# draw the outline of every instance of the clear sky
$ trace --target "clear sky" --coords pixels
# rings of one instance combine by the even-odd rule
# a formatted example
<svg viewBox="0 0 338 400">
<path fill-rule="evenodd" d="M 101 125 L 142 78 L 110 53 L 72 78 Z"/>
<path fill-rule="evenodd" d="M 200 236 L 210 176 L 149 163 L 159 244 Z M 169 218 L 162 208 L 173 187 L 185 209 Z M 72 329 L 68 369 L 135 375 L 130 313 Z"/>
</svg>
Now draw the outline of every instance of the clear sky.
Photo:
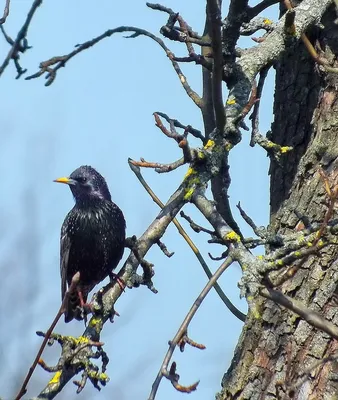
<svg viewBox="0 0 338 400">
<path fill-rule="evenodd" d="M 117 34 L 75 57 L 64 69 L 59 69 L 56 81 L 49 87 L 44 87 L 44 78 L 28 81 L 15 79 L 16 71 L 11 64 L 0 79 L 0 121 L 1 131 L 0 162 L 2 195 L 0 199 L 0 268 L 1 272 L 0 309 L 0 397 L 7 400 L 13 398 L 36 353 L 41 340 L 34 331 L 47 329 L 60 305 L 59 248 L 60 227 L 66 214 L 74 204 L 69 188 L 51 182 L 57 177 L 67 175 L 82 164 L 92 165 L 106 177 L 114 200 L 122 209 L 126 217 L 128 235 L 141 235 L 159 211 L 128 167 L 127 157 L 159 162 L 170 162 L 181 157 L 181 150 L 155 127 L 152 112 L 160 111 L 202 130 L 202 122 L 198 110 L 186 95 L 163 50 L 148 38 L 124 39 L 123 35 Z M 162 239 L 169 249 L 176 252 L 170 260 L 157 248 L 153 247 L 146 257 L 155 267 L 154 283 L 159 292 L 157 296 L 144 287 L 128 290 L 118 301 L 116 308 L 121 315 L 114 324 L 107 324 L 101 337 L 111 361 L 108 366 L 109 384 L 99 393 L 89 382 L 78 399 L 104 399 L 135 400 L 146 399 L 171 339 L 197 296 L 207 282 L 205 274 L 189 248 L 172 225 Z M 40 62 L 72 51 L 75 45 L 93 38 L 108 29 L 123 25 L 134 25 L 158 34 L 160 27 L 166 23 L 166 14 L 148 9 L 143 1 L 73 0 L 45 1 L 37 12 L 28 34 L 29 44 L 34 47 L 21 57 L 21 64 L 31 74 L 37 71 Z M 199 389 L 188 397 L 193 400 L 213 399 L 231 359 L 242 325 L 225 307 L 212 290 L 190 326 L 189 336 L 207 347 L 203 352 L 187 347 L 183 354 L 176 350 L 173 360 L 177 361 L 182 385 L 188 385 L 200 379 Z M 249 133 L 243 131 L 243 141 L 231 154 L 231 202 L 238 217 L 234 206 L 238 201 L 259 226 L 268 222 L 268 159 L 263 149 L 249 147 Z M 151 170 L 143 171 L 148 183 L 164 202 L 179 184 L 186 170 L 185 166 L 174 172 L 160 175 Z M 167 0 L 164 4 L 179 12 L 196 31 L 203 32 L 205 1 L 191 1 Z M 223 290 L 241 310 L 246 311 L 246 302 L 240 299 L 237 284 L 241 274 L 238 266 L 232 266 L 219 281 Z M 11 0 L 10 15 L 5 25 L 8 35 L 15 36 L 22 25 L 32 0 Z M 220 265 L 210 260 L 207 254 L 220 255 L 224 249 L 218 245 L 207 245 L 208 235 L 194 234 L 183 220 L 183 225 L 195 240 L 213 271 Z M 271 121 L 273 81 L 271 76 L 261 106 L 261 131 L 269 130 Z M 26 398 L 36 395 L 52 376 L 38 367 L 33 375 Z M 200 66 L 184 65 L 183 69 L 191 85 L 198 92 L 202 91 Z M 163 380 L 158 393 L 158 400 L 184 399 L 186 395 L 176 392 L 168 381 Z M 67 324 L 60 322 L 55 331 L 62 334 L 80 335 L 83 330 L 82 322 Z M 56 344 L 46 350 L 43 357 L 48 364 L 55 365 L 60 349 Z M 71 382 L 58 398 L 65 399 L 74 398 L 76 388 Z M 206 222 L 189 204 L 184 211 L 206 227 Z M 170 42 L 168 46 L 178 55 L 185 56 L 185 46 Z M 1 61 L 6 55 L 9 48 L 3 39 L 0 44 Z M 252 235 L 251 231 L 238 219 L 245 235 Z M 250 46 L 254 43 L 246 39 L 240 45 Z M 195 139 L 191 145 L 200 145 Z M 266 17 L 276 17 L 267 12 Z"/>
</svg>

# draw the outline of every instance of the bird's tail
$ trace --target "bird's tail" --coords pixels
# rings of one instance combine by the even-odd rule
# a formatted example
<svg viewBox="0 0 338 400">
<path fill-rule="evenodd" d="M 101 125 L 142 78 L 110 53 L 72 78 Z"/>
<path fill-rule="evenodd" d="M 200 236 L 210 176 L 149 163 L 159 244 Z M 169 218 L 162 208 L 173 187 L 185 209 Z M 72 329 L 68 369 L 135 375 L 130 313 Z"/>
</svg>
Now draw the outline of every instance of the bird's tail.
<svg viewBox="0 0 338 400">
<path fill-rule="evenodd" d="M 83 320 L 84 318 L 84 312 L 83 308 L 81 304 L 80 296 L 78 291 L 75 291 L 71 293 L 70 292 L 68 298 L 65 305 L 65 322 L 67 323 L 74 319 L 74 318 L 78 320 Z M 82 296 L 84 304 L 87 300 L 87 293 L 80 292 Z"/>
</svg>

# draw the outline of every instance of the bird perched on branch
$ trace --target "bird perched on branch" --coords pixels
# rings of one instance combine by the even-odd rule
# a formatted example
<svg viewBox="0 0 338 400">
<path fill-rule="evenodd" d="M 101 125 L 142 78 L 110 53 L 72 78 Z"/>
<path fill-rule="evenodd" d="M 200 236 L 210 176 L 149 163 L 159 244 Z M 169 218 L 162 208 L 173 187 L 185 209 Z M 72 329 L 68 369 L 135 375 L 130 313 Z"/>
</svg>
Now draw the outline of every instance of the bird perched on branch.
<svg viewBox="0 0 338 400">
<path fill-rule="evenodd" d="M 81 166 L 68 177 L 59 178 L 54 181 L 69 185 L 75 200 L 75 204 L 64 220 L 61 231 L 60 265 L 61 281 L 61 294 L 63 299 L 75 273 L 80 271 L 80 279 L 75 291 L 69 295 L 65 309 L 65 322 L 69 322 L 74 318 L 81 320 L 84 306 L 89 293 L 95 286 L 109 275 L 114 276 L 112 272 L 117 266 L 123 255 L 124 250 L 126 223 L 122 212 L 118 206 L 111 201 L 111 196 L 105 180 L 92 166 Z"/>
</svg>

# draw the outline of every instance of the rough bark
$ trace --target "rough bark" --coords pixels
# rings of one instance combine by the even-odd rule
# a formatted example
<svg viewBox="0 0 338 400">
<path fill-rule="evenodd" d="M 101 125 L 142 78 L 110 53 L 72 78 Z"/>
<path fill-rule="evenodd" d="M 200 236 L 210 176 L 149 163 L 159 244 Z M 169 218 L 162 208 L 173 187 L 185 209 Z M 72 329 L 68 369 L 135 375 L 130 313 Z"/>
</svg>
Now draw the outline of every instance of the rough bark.
<svg viewBox="0 0 338 400">
<path fill-rule="evenodd" d="M 337 76 L 321 71 L 301 43 L 296 51 L 286 53 L 276 66 L 276 82 L 272 141 L 295 148 L 280 163 L 272 162 L 270 167 L 271 183 L 271 212 L 270 231 L 277 233 L 294 232 L 301 218 L 310 223 L 321 222 L 327 209 L 327 196 L 318 171 L 320 165 L 326 173 L 332 183 L 337 184 L 338 128 Z M 313 364 L 336 351 L 338 347 L 336 341 L 311 326 L 295 314 L 267 300 L 256 298 L 256 305 L 260 315 L 249 314 L 236 349 L 231 365 L 222 380 L 222 391 L 217 395 L 217 399 L 289 399 L 333 399 L 338 398 L 338 387 L 335 363 L 326 363 L 313 370 L 311 374 L 299 387 L 292 388 L 299 382 L 298 374 Z M 321 252 L 321 257 L 313 255 L 302 261 L 295 275 L 279 287 L 284 293 L 302 302 L 311 309 L 318 311 L 334 323 L 338 324 L 337 308 L 330 304 L 338 279 L 337 246 L 329 246 Z M 313 28 L 309 35 L 313 43 L 317 42 L 329 60 L 336 60 L 338 35 L 337 27 L 333 22 L 336 13 L 330 8 L 322 21 L 326 29 Z"/>
</svg>

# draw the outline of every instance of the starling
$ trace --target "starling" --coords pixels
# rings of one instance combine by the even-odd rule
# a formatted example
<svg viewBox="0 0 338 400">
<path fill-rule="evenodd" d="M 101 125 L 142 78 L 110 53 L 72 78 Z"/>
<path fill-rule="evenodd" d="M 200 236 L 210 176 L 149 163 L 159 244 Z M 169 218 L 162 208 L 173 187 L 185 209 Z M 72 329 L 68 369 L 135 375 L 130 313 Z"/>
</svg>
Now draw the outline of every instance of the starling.
<svg viewBox="0 0 338 400">
<path fill-rule="evenodd" d="M 54 180 L 69 185 L 75 200 L 75 204 L 64 220 L 61 231 L 60 265 L 62 301 L 76 271 L 80 273 L 80 279 L 75 292 L 70 294 L 65 311 L 65 322 L 69 322 L 74 318 L 81 320 L 83 307 L 87 300 L 87 296 L 94 286 L 109 276 L 114 276 L 112 272 L 117 266 L 123 255 L 124 250 L 126 223 L 122 212 L 118 206 L 111 201 L 111 196 L 105 180 L 92 166 L 81 166 L 72 173 L 69 178 L 65 177 Z"/>
</svg>

